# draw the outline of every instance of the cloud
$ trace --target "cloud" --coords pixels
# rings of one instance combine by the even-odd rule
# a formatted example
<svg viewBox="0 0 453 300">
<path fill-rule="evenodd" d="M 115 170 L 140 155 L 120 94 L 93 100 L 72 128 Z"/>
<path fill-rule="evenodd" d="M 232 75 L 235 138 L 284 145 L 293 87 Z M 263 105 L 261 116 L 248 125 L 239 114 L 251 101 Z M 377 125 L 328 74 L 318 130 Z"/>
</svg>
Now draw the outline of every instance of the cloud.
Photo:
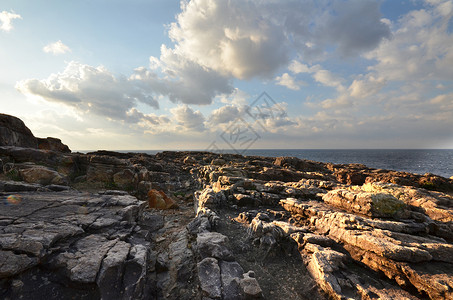
<svg viewBox="0 0 453 300">
<path fill-rule="evenodd" d="M 63 54 L 67 52 L 70 52 L 71 50 L 68 46 L 62 43 L 60 39 L 59 41 L 46 45 L 43 49 L 44 52 L 54 54 L 54 55 Z"/>
<path fill-rule="evenodd" d="M 326 86 L 333 87 L 337 88 L 337 89 L 341 90 L 344 88 L 342 84 L 343 80 L 342 78 L 338 76 L 327 70 L 318 70 L 313 74 L 313 78 L 318 82 Z"/>
<path fill-rule="evenodd" d="M 270 12 L 264 3 L 257 1 L 227 1 L 223 0 L 217 1 L 196 0 L 188 2 L 181 2 L 182 11 L 177 17 L 177 22 L 171 24 L 169 34 L 172 40 L 177 44 L 175 48 L 180 54 L 201 65 L 215 70 L 223 74 L 241 79 L 247 79 L 257 76 L 269 76 L 280 66 L 286 63 L 288 54 L 285 37 L 282 33 L 281 24 L 276 24 L 269 14 Z"/>
<path fill-rule="evenodd" d="M 200 111 L 195 111 L 187 105 L 180 105 L 170 110 L 174 116 L 177 122 L 186 130 L 203 131 L 205 130 L 204 123 L 205 119 L 203 115 Z"/>
<path fill-rule="evenodd" d="M 211 69 L 202 66 L 178 54 L 178 52 L 163 45 L 161 48 L 161 54 L 160 59 L 153 57 L 150 58 L 151 70 L 142 67 L 135 70 L 131 78 L 141 81 L 148 86 L 142 87 L 160 95 L 167 96 L 172 102 L 188 104 L 199 104 L 204 105 L 211 104 L 216 95 L 221 94 L 230 94 L 233 90 L 230 79 Z M 158 76 L 156 72 L 159 68 L 165 76 Z"/>
<path fill-rule="evenodd" d="M 340 54 L 348 56 L 359 54 L 365 51 L 374 49 L 382 41 L 391 37 L 390 26 L 381 20 L 382 17 L 379 8 L 379 4 L 377 1 L 363 0 L 353 0 L 351 1 L 335 1 L 333 5 L 333 9 L 325 21 L 325 27 L 321 27 L 319 36 L 321 40 L 325 39 L 327 44 L 332 44 L 337 45 Z"/>
<path fill-rule="evenodd" d="M 365 76 L 361 76 L 353 81 L 351 85 L 349 86 L 348 90 L 351 96 L 356 98 L 363 99 L 377 94 L 386 84 L 385 78 L 377 78 L 370 74 Z"/>
<path fill-rule="evenodd" d="M 292 77 L 292 76 L 287 73 L 285 73 L 281 75 L 283 76 L 277 76 L 275 79 L 277 84 L 288 88 L 294 90 L 300 90 L 300 85 L 303 85 L 304 83 L 305 82 L 297 81 Z"/>
<path fill-rule="evenodd" d="M 243 114 L 243 111 L 242 111 L 237 107 L 233 105 L 225 105 L 227 106 L 220 107 L 220 108 L 213 111 L 212 112 L 209 118 L 209 122 L 213 125 L 216 125 L 230 122 L 235 120 Z"/>
<path fill-rule="evenodd" d="M 12 22 L 12 20 L 17 19 L 22 19 L 22 17 L 18 14 L 16 14 L 12 12 L 2 11 L 0 14 L 0 30 L 7 32 L 13 29 Z"/>
<path fill-rule="evenodd" d="M 428 1 L 427 5 L 422 9 L 412 11 L 400 18 L 398 23 L 394 24 L 395 30 L 393 33 L 393 38 L 382 43 L 374 50 L 369 52 L 365 57 L 371 60 L 376 60 L 377 64 L 368 68 L 376 72 L 377 76 L 389 80 L 403 81 L 408 80 L 426 81 L 427 80 L 451 80 L 453 77 L 453 35 L 451 32 L 451 24 L 453 7 L 451 1 Z"/>
<path fill-rule="evenodd" d="M 70 62 L 62 73 L 52 74 L 48 78 L 43 80 L 33 79 L 24 80 L 16 83 L 16 87 L 21 93 L 35 95 L 43 98 L 48 101 L 60 103 L 73 107 L 82 114 L 91 113 L 115 120 L 129 121 L 132 117 L 127 113 L 139 103 L 145 104 L 158 109 L 158 102 L 145 90 L 133 80 L 129 80 L 123 76 L 115 76 L 103 67 L 94 67 L 76 62 Z"/>
<path fill-rule="evenodd" d="M 303 57 L 321 57 L 325 50 L 334 47 L 344 55 L 358 54 L 376 47 L 385 38 L 391 36 L 388 24 L 380 20 L 379 3 L 372 1 L 322 1 L 306 1 L 302 3 L 296 0 L 280 1 L 268 1 L 252 0 L 248 1 L 208 0 L 194 0 L 189 2 L 181 1 L 182 12 L 177 16 L 177 21 L 170 25 L 169 36 L 175 43 L 174 51 L 189 60 L 225 75 L 240 79 L 250 79 L 256 77 L 271 78 L 279 68 L 287 65 L 292 54 L 296 53 Z"/>
</svg>

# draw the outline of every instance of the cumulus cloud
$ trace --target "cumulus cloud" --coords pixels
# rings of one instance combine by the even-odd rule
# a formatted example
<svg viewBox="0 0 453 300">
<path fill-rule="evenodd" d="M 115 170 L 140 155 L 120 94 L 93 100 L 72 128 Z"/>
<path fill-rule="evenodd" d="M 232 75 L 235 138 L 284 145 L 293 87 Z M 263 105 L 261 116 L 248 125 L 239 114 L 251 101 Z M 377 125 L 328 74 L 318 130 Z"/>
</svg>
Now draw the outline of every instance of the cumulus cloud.
<svg viewBox="0 0 453 300">
<path fill-rule="evenodd" d="M 70 52 L 71 50 L 68 46 L 62 43 L 60 39 L 59 41 L 46 45 L 43 49 L 44 52 L 54 54 L 54 55 L 63 54 L 67 52 Z"/>
<path fill-rule="evenodd" d="M 377 78 L 369 73 L 368 75 L 364 76 L 359 76 L 359 78 L 355 79 L 349 87 L 348 90 L 351 96 L 357 98 L 363 99 L 371 96 L 376 94 L 384 87 L 386 83 L 385 79 L 381 78 Z"/>
<path fill-rule="evenodd" d="M 174 116 L 179 125 L 181 125 L 184 129 L 188 130 L 201 131 L 205 131 L 204 123 L 205 119 L 203 115 L 200 111 L 195 111 L 187 105 L 180 105 L 170 110 Z"/>
<path fill-rule="evenodd" d="M 285 73 L 280 76 L 277 76 L 275 79 L 277 84 L 288 88 L 294 90 L 298 90 L 300 89 L 300 85 L 303 85 L 304 83 L 300 81 L 296 81 L 292 76 L 287 73 Z"/>
<path fill-rule="evenodd" d="M 438 79 L 443 80 L 451 80 L 453 77 L 453 35 L 450 28 L 451 24 L 453 7 L 451 1 L 427 1 L 427 6 L 422 9 L 412 11 L 399 19 L 398 23 L 394 24 L 395 30 L 393 33 L 393 38 L 382 43 L 374 50 L 367 54 L 365 58 L 377 60 L 377 64 L 370 67 L 370 70 L 376 71 L 378 77 L 382 77 L 386 80 L 395 80 L 399 81 L 410 80 L 417 80 L 421 81 Z"/>
<path fill-rule="evenodd" d="M 8 32 L 9 31 L 12 29 L 13 29 L 12 21 L 15 19 L 22 19 L 22 17 L 18 14 L 11 12 L 6 11 L 2 11 L 0 14 L 0 30 Z"/>
<path fill-rule="evenodd" d="M 309 1 L 302 3 L 296 0 L 282 1 L 267 1 L 251 0 L 247 1 L 207 0 L 195 0 L 181 3 L 182 12 L 177 16 L 177 21 L 171 24 L 169 34 L 172 40 L 176 43 L 174 51 L 194 62 L 225 75 L 241 79 L 249 79 L 255 77 L 271 77 L 281 67 L 287 65 L 292 53 L 296 52 L 303 57 L 323 53 L 326 47 L 337 47 L 342 54 L 360 53 L 375 47 L 385 38 L 390 36 L 388 25 L 380 20 L 379 5 L 373 1 L 333 1 L 334 3 Z"/>
<path fill-rule="evenodd" d="M 214 125 L 225 123 L 227 123 L 236 119 L 242 115 L 244 113 L 239 108 L 233 105 L 225 105 L 227 106 L 220 107 L 220 108 L 213 111 L 212 112 L 209 118 L 209 122 Z"/>
<path fill-rule="evenodd" d="M 158 103 L 147 91 L 142 88 L 133 80 L 128 79 L 123 76 L 115 76 L 103 67 L 94 67 L 74 62 L 70 62 L 63 72 L 51 75 L 46 79 L 42 80 L 34 79 L 30 79 L 21 81 L 16 84 L 16 88 L 21 92 L 25 94 L 31 94 L 39 96 L 48 101 L 62 103 L 72 107 L 83 113 L 92 113 L 115 120 L 121 120 L 125 121 L 130 120 L 130 115 L 126 114 L 139 103 L 145 104 L 158 109 Z"/>
</svg>

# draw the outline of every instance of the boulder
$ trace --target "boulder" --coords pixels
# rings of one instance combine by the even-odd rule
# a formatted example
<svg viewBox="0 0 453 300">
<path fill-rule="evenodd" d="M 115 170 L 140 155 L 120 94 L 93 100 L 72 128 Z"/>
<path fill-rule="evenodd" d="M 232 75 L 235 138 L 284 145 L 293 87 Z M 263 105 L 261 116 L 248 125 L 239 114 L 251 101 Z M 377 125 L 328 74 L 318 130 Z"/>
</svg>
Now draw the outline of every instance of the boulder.
<svg viewBox="0 0 453 300">
<path fill-rule="evenodd" d="M 59 185 L 67 185 L 67 179 L 61 174 L 56 171 L 44 166 L 33 166 L 28 168 L 20 170 L 20 174 L 24 181 L 28 183 L 35 183 L 43 185 L 48 185 L 52 184 Z"/>
<path fill-rule="evenodd" d="M 147 193 L 148 199 L 148 204 L 149 208 L 166 209 L 178 208 L 178 205 L 169 197 L 162 191 L 154 190 L 156 189 L 152 189 Z"/>
</svg>

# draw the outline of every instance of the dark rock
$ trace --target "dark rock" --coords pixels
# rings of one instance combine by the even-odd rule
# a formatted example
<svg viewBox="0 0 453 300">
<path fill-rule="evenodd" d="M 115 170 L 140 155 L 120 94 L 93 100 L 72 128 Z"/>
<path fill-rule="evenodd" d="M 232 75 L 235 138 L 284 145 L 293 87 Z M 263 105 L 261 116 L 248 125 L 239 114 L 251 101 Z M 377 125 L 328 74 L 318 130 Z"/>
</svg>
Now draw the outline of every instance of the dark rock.
<svg viewBox="0 0 453 300">
<path fill-rule="evenodd" d="M 38 142 L 31 131 L 26 126 L 23 121 L 16 117 L 4 114 L 0 114 L 0 146 L 11 146 L 29 148 L 37 148 Z"/>
<path fill-rule="evenodd" d="M 204 232 L 206 233 L 201 233 L 197 235 L 197 249 L 199 254 L 201 258 L 212 257 L 219 259 L 226 260 L 233 260 L 233 255 L 227 247 L 228 239 L 226 236 L 216 232 Z"/>
<path fill-rule="evenodd" d="M 209 257 L 207 257 L 197 264 L 198 272 L 198 276 L 200 284 L 201 289 L 204 296 L 214 299 L 220 299 L 222 295 L 221 290 L 222 292 L 222 284 L 220 274 L 220 268 L 217 259 Z"/>
<path fill-rule="evenodd" d="M 48 138 L 37 138 L 38 146 L 39 149 L 44 150 L 48 150 L 60 152 L 65 153 L 71 153 L 71 151 L 68 146 L 62 143 L 60 139 L 51 137 L 46 137 Z"/>
</svg>

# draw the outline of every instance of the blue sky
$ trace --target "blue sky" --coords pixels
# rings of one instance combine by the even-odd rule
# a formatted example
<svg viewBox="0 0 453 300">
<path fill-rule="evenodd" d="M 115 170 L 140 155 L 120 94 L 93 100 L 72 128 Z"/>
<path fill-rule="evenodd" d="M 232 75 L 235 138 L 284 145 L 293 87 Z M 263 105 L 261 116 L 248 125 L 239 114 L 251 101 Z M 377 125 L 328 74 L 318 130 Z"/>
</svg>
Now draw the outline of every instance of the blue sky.
<svg viewBox="0 0 453 300">
<path fill-rule="evenodd" d="M 23 119 L 37 137 L 58 136 L 74 150 L 93 149 L 132 150 L 161 149 L 206 149 L 213 146 L 220 148 L 453 148 L 453 0 L 404 1 L 340 0 L 307 1 L 243 0 L 148 1 L 142 0 L 41 1 L 3 0 L 0 7 L 0 111 Z M 265 91 L 266 97 L 258 98 Z"/>
</svg>

